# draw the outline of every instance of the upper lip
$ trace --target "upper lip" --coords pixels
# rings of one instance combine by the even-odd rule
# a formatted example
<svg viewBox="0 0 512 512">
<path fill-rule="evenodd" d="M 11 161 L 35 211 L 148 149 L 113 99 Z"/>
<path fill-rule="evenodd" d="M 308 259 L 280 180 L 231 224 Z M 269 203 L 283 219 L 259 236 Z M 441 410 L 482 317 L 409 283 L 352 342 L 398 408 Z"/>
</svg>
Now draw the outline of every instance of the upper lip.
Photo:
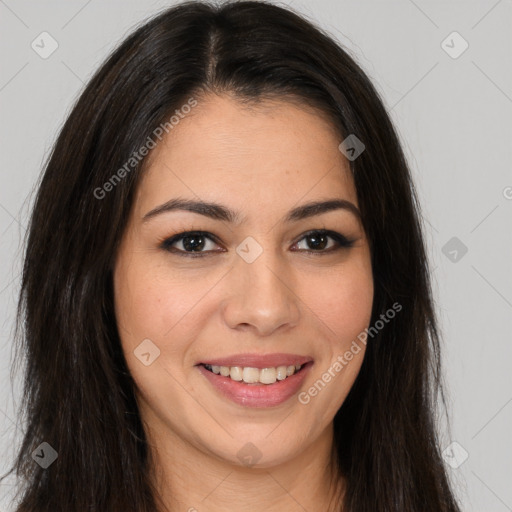
<svg viewBox="0 0 512 512">
<path fill-rule="evenodd" d="M 221 358 L 210 359 L 202 360 L 199 364 L 231 367 L 235 366 L 242 367 L 251 367 L 260 369 L 280 366 L 303 365 L 313 360 L 311 357 L 294 354 L 278 353 L 264 355 L 258 354 L 243 353 Z"/>
</svg>

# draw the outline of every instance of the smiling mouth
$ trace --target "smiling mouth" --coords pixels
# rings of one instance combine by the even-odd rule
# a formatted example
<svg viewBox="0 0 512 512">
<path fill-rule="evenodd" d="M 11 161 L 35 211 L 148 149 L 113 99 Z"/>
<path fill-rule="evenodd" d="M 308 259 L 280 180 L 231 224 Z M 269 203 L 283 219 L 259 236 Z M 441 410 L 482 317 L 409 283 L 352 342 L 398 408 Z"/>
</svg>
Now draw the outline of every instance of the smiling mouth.
<svg viewBox="0 0 512 512">
<path fill-rule="evenodd" d="M 246 384 L 261 385 L 270 385 L 279 381 L 283 381 L 301 371 L 308 363 L 300 365 L 295 365 L 260 368 L 236 366 L 219 366 L 207 364 L 202 365 L 205 369 L 217 375 L 228 378 L 234 381 L 241 382 Z"/>
</svg>

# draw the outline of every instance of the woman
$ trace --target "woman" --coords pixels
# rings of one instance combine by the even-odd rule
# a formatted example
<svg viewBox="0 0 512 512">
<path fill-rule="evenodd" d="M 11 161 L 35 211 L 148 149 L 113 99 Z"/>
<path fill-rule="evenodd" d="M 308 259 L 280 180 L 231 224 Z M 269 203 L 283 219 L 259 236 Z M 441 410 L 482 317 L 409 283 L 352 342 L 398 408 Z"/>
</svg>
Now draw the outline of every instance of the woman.
<svg viewBox="0 0 512 512">
<path fill-rule="evenodd" d="M 357 64 L 328 36 L 292 11 L 262 2 L 245 1 L 217 6 L 191 1 L 167 10 L 137 29 L 117 48 L 88 84 L 63 127 L 42 177 L 30 225 L 19 307 L 21 349 L 27 356 L 24 405 L 28 427 L 14 468 L 24 480 L 17 511 L 208 511 L 229 510 L 458 511 L 440 456 L 434 420 L 440 381 L 439 343 L 416 195 L 399 141 L 377 92 Z"/>
</svg>

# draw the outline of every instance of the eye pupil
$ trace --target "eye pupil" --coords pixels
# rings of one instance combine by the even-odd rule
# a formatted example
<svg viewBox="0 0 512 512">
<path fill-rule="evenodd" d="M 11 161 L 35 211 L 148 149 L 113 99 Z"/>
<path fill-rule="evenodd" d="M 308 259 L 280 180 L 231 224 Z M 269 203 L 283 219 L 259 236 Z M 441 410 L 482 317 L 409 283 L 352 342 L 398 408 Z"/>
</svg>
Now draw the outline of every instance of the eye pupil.
<svg viewBox="0 0 512 512">
<path fill-rule="evenodd" d="M 312 243 L 308 243 L 309 246 L 316 249 L 324 249 L 327 244 L 327 239 L 328 237 L 324 234 L 311 234 L 307 237 L 310 242 L 312 241 Z"/>
<path fill-rule="evenodd" d="M 200 250 L 204 248 L 204 236 L 195 234 L 187 236 L 182 238 L 184 248 L 188 251 L 195 251 Z M 197 241 L 200 240 L 200 242 Z"/>
</svg>

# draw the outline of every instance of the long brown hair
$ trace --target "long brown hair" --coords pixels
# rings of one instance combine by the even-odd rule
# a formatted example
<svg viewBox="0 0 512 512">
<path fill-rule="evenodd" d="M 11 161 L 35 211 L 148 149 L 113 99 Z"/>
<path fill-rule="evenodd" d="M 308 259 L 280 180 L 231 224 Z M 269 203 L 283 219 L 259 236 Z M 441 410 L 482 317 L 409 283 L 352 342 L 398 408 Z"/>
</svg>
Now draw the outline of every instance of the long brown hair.
<svg viewBox="0 0 512 512">
<path fill-rule="evenodd" d="M 133 163 L 113 186 L 105 186 L 162 123 L 191 97 L 199 98 L 203 92 L 228 93 L 247 103 L 271 97 L 295 97 L 328 115 L 339 132 L 340 142 L 353 133 L 365 144 L 365 152 L 350 162 L 365 228 L 371 247 L 375 294 L 371 325 L 397 301 L 404 309 L 368 343 L 363 365 L 353 388 L 334 419 L 336 460 L 347 482 L 343 512 L 419 511 L 458 512 L 440 454 L 434 414 L 440 389 L 439 337 L 432 297 L 418 201 L 399 139 L 375 87 L 346 51 L 327 34 L 293 11 L 261 1 L 239 1 L 216 6 L 201 2 L 186 2 L 163 11 L 130 34 L 94 75 L 78 99 L 60 133 L 42 174 L 28 232 L 17 320 L 18 351 L 26 360 L 22 416 L 27 426 L 13 469 L 21 478 L 18 512 L 130 512 L 154 512 L 157 499 L 149 484 L 148 451 L 134 395 L 134 385 L 123 356 L 114 314 L 112 272 L 116 250 L 124 230 L 145 160 Z M 58 459 L 46 470 L 34 463 L 30 454 L 43 441 L 57 450 Z"/>
</svg>

